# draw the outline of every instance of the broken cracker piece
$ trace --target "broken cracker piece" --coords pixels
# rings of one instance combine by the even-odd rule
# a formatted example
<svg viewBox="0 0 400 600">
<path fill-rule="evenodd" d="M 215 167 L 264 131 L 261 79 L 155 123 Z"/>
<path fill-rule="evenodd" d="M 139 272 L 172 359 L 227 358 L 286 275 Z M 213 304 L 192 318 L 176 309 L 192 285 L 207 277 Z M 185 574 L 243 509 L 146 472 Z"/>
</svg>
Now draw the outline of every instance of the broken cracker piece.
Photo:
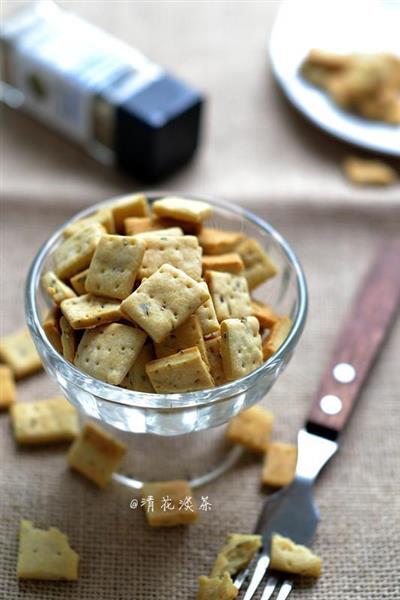
<svg viewBox="0 0 400 600">
<path fill-rule="evenodd" d="M 236 251 L 241 257 L 245 266 L 244 275 L 246 277 L 250 291 L 252 290 L 277 274 L 277 269 L 267 254 L 258 242 L 254 239 L 246 239 L 237 246 Z"/>
<path fill-rule="evenodd" d="M 169 527 L 184 524 L 189 524 L 195 522 L 198 518 L 198 512 L 193 492 L 188 482 L 183 480 L 144 483 L 141 493 L 147 521 L 150 526 L 155 527 Z M 152 507 L 148 504 L 151 498 L 152 503 Z"/>
<path fill-rule="evenodd" d="M 207 365 L 202 358 L 199 349 L 196 347 L 182 350 L 175 354 L 149 362 L 146 366 L 146 372 L 156 392 L 161 393 L 179 393 L 193 391 L 213 387 L 214 383 Z"/>
<path fill-rule="evenodd" d="M 16 390 L 14 378 L 13 373 L 10 367 L 6 365 L 0 365 L 0 411 L 8 408 L 15 403 L 16 397 Z"/>
<path fill-rule="evenodd" d="M 290 484 L 294 478 L 297 460 L 297 449 L 294 445 L 278 442 L 271 442 L 266 453 L 262 473 L 262 484 L 277 487 L 282 487 Z"/>
<path fill-rule="evenodd" d="M 185 198 L 169 196 L 155 201 L 152 206 L 154 213 L 160 217 L 167 217 L 179 220 L 197 223 L 201 223 L 212 215 L 213 211 L 212 206 L 203 201 L 185 199 Z"/>
<path fill-rule="evenodd" d="M 259 334 L 259 325 L 258 321 L 255 317 L 251 316 L 240 319 L 227 319 L 221 323 L 221 354 L 225 376 L 229 380 L 233 380 L 238 379 L 248 374 L 258 368 L 262 363 L 262 351 L 261 338 Z"/>
<path fill-rule="evenodd" d="M 79 423 L 78 414 L 75 408 L 63 397 L 54 397 L 49 399 L 30 402 L 19 403 L 12 406 L 11 411 L 11 418 L 15 439 L 18 444 L 36 445 L 57 442 L 71 441 L 75 438 L 79 431 Z"/>
<path fill-rule="evenodd" d="M 221 577 L 214 577 L 200 576 L 198 580 L 199 584 L 199 588 L 197 596 L 197 600 L 233 600 L 239 595 L 239 591 L 233 583 L 231 577 L 227 572 Z"/>
<path fill-rule="evenodd" d="M 271 542 L 271 549 L 270 553 L 271 559 L 270 568 L 276 570 L 296 574 L 304 576 L 319 577 L 321 573 L 322 562 L 321 558 L 311 552 L 311 550 L 305 546 L 296 544 L 291 540 L 278 534 L 273 534 Z"/>
<path fill-rule="evenodd" d="M 265 339 L 262 344 L 263 358 L 264 361 L 268 360 L 275 352 L 277 352 L 286 339 L 291 329 L 292 325 L 292 320 L 288 317 L 282 317 L 273 325 L 268 335 Z"/>
<path fill-rule="evenodd" d="M 344 160 L 343 165 L 346 174 L 349 180 L 356 184 L 363 185 L 389 185 L 397 180 L 398 176 L 395 170 L 384 162 L 380 160 L 361 159 L 356 157 L 349 156 Z"/>
<path fill-rule="evenodd" d="M 243 411 L 232 419 L 229 423 L 226 436 L 232 443 L 241 445 L 254 452 L 265 453 L 268 448 L 272 432 L 274 420 L 273 414 L 269 411 L 259 406 L 253 406 Z"/>
<path fill-rule="evenodd" d="M 97 246 L 89 267 L 85 283 L 86 290 L 90 293 L 99 296 L 123 300 L 132 292 L 133 286 L 144 256 L 146 247 L 145 242 L 132 236 L 108 235 L 104 235 L 99 242 Z"/>
<path fill-rule="evenodd" d="M 187 319 L 209 298 L 209 294 L 201 284 L 197 282 L 182 271 L 166 263 L 148 278 L 127 298 L 121 304 L 122 313 L 145 330 L 154 341 L 158 343 L 162 341 L 175 329 Z"/>
<path fill-rule="evenodd" d="M 211 573 L 211 577 L 221 577 L 226 573 L 232 576 L 248 565 L 256 553 L 260 548 L 262 544 L 261 536 L 259 535 L 234 533 L 227 536 L 225 543 L 218 555 L 214 563 Z"/>
<path fill-rule="evenodd" d="M 15 333 L 1 338 L 0 343 L 0 359 L 11 367 L 16 379 L 20 379 L 42 369 L 42 363 L 33 341 L 27 328 L 25 328 Z"/>
<path fill-rule="evenodd" d="M 58 528 L 50 527 L 47 531 L 35 527 L 31 521 L 22 518 L 20 523 L 19 544 L 19 548 L 17 570 L 17 577 L 23 579 L 48 580 L 59 580 L 76 581 L 78 578 L 78 572 L 79 556 L 70 546 L 67 536 L 61 532 Z"/>
<path fill-rule="evenodd" d="M 71 468 L 76 470 L 100 487 L 105 487 L 111 479 L 113 473 L 119 466 L 126 452 L 126 445 L 111 435 L 96 423 L 88 421 L 82 431 L 70 448 L 68 455 L 68 462 Z"/>
<path fill-rule="evenodd" d="M 74 290 L 72 289 L 57 277 L 57 275 L 52 271 L 48 271 L 41 277 L 41 284 L 45 292 L 51 297 L 55 304 L 59 305 L 64 299 L 76 297 Z"/>
<path fill-rule="evenodd" d="M 77 349 L 74 361 L 75 365 L 83 371 L 93 377 L 114 385 L 119 385 L 123 380 L 139 355 L 147 336 L 143 331 L 129 325 L 114 323 L 85 331 Z"/>
<path fill-rule="evenodd" d="M 121 319 L 120 301 L 115 299 L 105 298 L 88 294 L 65 300 L 61 304 L 61 309 L 63 314 L 74 329 L 83 329 L 90 328 Z"/>
<path fill-rule="evenodd" d="M 247 281 L 244 277 L 227 273 L 216 271 L 206 271 L 205 278 L 207 282 L 217 317 L 220 322 L 229 318 L 241 318 L 251 315 L 251 307 Z"/>
</svg>

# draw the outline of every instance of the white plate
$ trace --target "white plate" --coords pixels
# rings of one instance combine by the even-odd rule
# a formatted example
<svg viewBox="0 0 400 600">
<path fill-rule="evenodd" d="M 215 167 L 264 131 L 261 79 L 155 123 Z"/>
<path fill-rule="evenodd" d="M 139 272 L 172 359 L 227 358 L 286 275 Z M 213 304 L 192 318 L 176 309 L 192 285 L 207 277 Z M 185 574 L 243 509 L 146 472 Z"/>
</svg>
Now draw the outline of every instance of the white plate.
<svg viewBox="0 0 400 600">
<path fill-rule="evenodd" d="M 400 56 L 400 0 L 341 0 L 333 2 L 329 0 L 286 0 L 282 4 L 272 31 L 270 43 L 270 55 L 274 73 L 288 99 L 308 118 L 314 123 L 331 134 L 346 141 L 368 149 L 400 157 L 400 125 L 392 125 L 371 121 L 354 116 L 338 108 L 329 98 L 326 93 L 306 82 L 299 74 L 299 67 L 312 47 L 344 53 L 364 52 L 368 53 L 381 52 L 390 52 Z"/>
</svg>

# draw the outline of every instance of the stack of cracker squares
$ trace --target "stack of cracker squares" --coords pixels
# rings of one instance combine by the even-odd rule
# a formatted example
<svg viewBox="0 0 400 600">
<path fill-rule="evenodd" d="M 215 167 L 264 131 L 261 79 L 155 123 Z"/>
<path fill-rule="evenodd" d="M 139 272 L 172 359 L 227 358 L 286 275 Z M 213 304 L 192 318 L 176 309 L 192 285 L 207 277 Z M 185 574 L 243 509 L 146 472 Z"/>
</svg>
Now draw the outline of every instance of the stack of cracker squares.
<svg viewBox="0 0 400 600">
<path fill-rule="evenodd" d="M 110 384 L 145 393 L 183 393 L 219 386 L 247 375 L 271 357 L 286 339 L 292 324 L 288 317 L 279 317 L 271 306 L 252 300 L 251 292 L 277 273 L 276 267 L 259 243 L 237 231 L 226 231 L 205 226 L 204 221 L 212 216 L 213 208 L 206 202 L 170 196 L 154 201 L 151 208 L 143 193 L 119 197 L 94 213 L 65 227 L 62 241 L 53 254 L 53 268 L 42 275 L 42 287 L 55 304 L 43 320 L 43 327 L 55 350 L 88 375 Z"/>
</svg>

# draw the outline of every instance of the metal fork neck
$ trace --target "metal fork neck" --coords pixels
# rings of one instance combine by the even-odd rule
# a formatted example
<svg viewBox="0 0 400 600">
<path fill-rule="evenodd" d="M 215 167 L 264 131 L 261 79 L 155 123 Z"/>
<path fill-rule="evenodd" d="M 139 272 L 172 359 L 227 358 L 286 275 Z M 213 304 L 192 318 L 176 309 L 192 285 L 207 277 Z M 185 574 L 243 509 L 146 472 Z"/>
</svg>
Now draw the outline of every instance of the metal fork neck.
<svg viewBox="0 0 400 600">
<path fill-rule="evenodd" d="M 312 483 L 324 466 L 336 452 L 338 448 L 337 442 L 332 441 L 317 435 L 309 433 L 305 429 L 301 429 L 298 434 L 298 457 L 296 471 L 296 476 Z"/>
</svg>

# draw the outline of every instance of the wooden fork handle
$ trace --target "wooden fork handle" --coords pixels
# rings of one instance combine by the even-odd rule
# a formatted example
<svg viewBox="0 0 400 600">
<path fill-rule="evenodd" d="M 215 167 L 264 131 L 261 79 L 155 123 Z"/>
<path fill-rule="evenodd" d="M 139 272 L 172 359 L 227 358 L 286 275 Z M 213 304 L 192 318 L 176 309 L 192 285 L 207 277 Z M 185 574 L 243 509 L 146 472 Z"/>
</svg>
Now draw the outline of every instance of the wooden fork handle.
<svg viewBox="0 0 400 600">
<path fill-rule="evenodd" d="M 393 320 L 400 303 L 400 238 L 384 243 L 366 276 L 354 300 L 350 312 L 338 337 L 309 414 L 306 427 L 308 431 L 333 439 L 341 432 L 350 416 L 354 405 Z"/>
</svg>

